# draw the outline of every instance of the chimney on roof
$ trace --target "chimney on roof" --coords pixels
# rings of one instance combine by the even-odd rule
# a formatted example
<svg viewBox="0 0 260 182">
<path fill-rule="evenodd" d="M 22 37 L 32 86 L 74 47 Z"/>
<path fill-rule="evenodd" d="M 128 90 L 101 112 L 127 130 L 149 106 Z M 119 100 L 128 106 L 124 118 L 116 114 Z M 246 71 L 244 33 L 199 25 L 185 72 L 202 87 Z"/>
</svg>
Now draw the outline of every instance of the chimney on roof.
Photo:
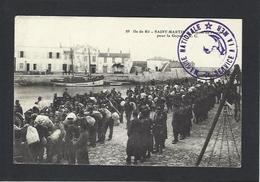
<svg viewBox="0 0 260 182">
<path fill-rule="evenodd" d="M 122 54 L 122 50 L 120 50 L 120 54 Z"/>
<path fill-rule="evenodd" d="M 109 47 L 107 53 L 109 57 L 110 54 L 110 49 Z"/>
</svg>

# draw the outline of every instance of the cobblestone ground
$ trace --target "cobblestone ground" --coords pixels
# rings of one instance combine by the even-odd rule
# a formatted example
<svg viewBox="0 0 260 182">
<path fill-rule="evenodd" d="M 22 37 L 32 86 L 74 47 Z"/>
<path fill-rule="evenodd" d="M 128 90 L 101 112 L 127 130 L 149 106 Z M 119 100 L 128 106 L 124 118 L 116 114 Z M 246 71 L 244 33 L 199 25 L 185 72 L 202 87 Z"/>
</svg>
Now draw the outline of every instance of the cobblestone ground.
<svg viewBox="0 0 260 182">
<path fill-rule="evenodd" d="M 172 117 L 172 113 L 168 114 L 167 124 L 168 132 L 168 138 L 166 141 L 166 147 L 161 155 L 157 154 L 152 154 L 151 158 L 143 163 L 138 162 L 137 166 L 167 166 L 194 167 L 199 154 L 204 143 L 210 127 L 217 110 L 218 104 L 209 112 L 208 119 L 199 124 L 193 124 L 190 137 L 180 141 L 176 144 L 172 144 L 173 136 L 171 123 Z M 212 167 L 240 167 L 241 165 L 240 159 L 237 154 L 237 150 L 240 155 L 241 152 L 241 121 L 236 122 L 231 115 L 229 119 L 232 127 L 221 128 L 217 140 L 216 139 L 218 128 L 223 122 L 223 114 L 221 114 L 201 163 L 200 166 L 205 167 L 207 166 Z M 125 120 L 124 123 L 114 127 L 113 139 L 102 144 L 97 143 L 96 148 L 89 148 L 89 159 L 91 165 L 126 165 L 126 144 L 128 139 Z M 228 137 L 221 134 L 228 130 Z M 60 164 L 67 164 L 67 161 L 62 160 Z M 230 128 L 232 128 L 232 132 L 234 135 L 235 143 L 233 139 Z M 236 142 L 237 149 L 233 146 Z M 213 150 L 214 143 L 216 148 Z"/>
<path fill-rule="evenodd" d="M 174 145 L 171 143 L 173 139 L 172 129 L 171 122 L 172 117 L 172 113 L 168 114 L 167 126 L 168 130 L 168 138 L 166 141 L 166 147 L 161 155 L 157 154 L 152 154 L 152 157 L 143 163 L 138 162 L 138 166 L 187 166 L 191 167 L 194 166 L 197 158 L 203 145 L 216 112 L 218 105 L 209 112 L 209 116 L 207 120 L 199 124 L 193 124 L 191 133 L 190 137 L 180 141 Z M 94 148 L 90 148 L 89 151 L 90 165 L 126 165 L 126 153 L 127 133 L 125 123 L 119 125 L 119 126 L 115 126 L 114 129 L 113 139 L 110 141 L 108 141 L 104 144 L 99 144 Z M 209 157 L 210 157 L 217 133 L 217 129 L 223 120 L 223 116 L 221 115 L 218 122 L 211 140 L 208 146 L 203 159 L 200 166 L 204 166 L 235 167 L 240 167 L 240 160 L 237 156 L 234 144 L 231 140 L 232 137 L 230 133 L 228 134 L 228 143 L 225 137 L 222 138 L 222 132 L 231 131 L 227 129 L 220 132 L 219 137 L 216 143 L 215 149 L 208 165 L 207 164 Z M 231 120 L 233 131 L 238 149 L 240 154 L 241 138 L 241 121 L 237 123 L 233 118 Z M 231 160 L 231 163 L 226 162 Z"/>
</svg>

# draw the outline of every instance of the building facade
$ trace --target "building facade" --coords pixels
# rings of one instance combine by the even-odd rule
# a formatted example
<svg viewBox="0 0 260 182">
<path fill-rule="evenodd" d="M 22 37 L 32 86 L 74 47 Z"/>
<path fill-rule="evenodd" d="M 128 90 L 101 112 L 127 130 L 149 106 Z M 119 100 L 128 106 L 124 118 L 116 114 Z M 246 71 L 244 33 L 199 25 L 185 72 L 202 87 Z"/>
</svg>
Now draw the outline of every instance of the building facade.
<svg viewBox="0 0 260 182">
<path fill-rule="evenodd" d="M 112 53 L 108 50 L 107 52 L 99 52 L 98 57 L 98 72 L 101 73 L 129 73 L 132 66 L 131 58 L 130 53 L 124 53 L 121 51 L 118 53 Z"/>
<path fill-rule="evenodd" d="M 15 71 L 20 72 L 38 72 L 36 71 L 43 72 L 62 72 L 63 68 L 66 67 L 70 67 L 71 63 L 69 59 L 65 59 L 64 48 L 44 47 L 17 47 L 16 46 L 14 58 L 15 56 Z"/>
<path fill-rule="evenodd" d="M 98 52 L 99 52 L 97 48 L 94 48 L 90 46 L 89 46 L 78 45 L 73 48 L 73 58 L 74 64 L 73 62 L 74 67 L 74 71 L 77 73 L 98 73 Z"/>
<path fill-rule="evenodd" d="M 72 73 L 73 70 L 76 73 L 129 73 L 131 68 L 130 53 L 122 53 L 121 51 L 118 53 L 110 53 L 109 51 L 105 53 L 101 53 L 98 49 L 87 45 L 78 45 L 71 47 L 33 47 L 19 46 L 15 47 L 15 53 L 14 57 L 15 63 L 15 72 L 34 73 L 38 72 L 43 73 Z"/>
</svg>

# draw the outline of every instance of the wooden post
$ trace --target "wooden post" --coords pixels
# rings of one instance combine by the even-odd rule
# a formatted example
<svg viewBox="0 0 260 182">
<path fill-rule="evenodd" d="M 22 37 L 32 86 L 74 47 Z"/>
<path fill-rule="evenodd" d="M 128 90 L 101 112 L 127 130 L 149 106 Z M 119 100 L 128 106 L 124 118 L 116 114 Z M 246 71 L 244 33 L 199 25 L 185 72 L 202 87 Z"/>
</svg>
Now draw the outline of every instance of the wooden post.
<svg viewBox="0 0 260 182">
<path fill-rule="evenodd" d="M 199 166 L 205 152 L 211 137 L 213 133 L 215 127 L 219 118 L 220 114 L 225 103 L 227 94 L 230 90 L 231 86 L 232 86 L 236 75 L 239 74 L 240 70 L 238 65 L 236 65 L 235 64 L 234 69 L 230 77 L 230 79 L 228 83 L 225 91 L 224 92 L 222 100 L 221 99 L 219 107 L 215 116 L 211 127 L 209 131 L 203 146 L 198 158 L 195 165 L 198 166 Z"/>
</svg>

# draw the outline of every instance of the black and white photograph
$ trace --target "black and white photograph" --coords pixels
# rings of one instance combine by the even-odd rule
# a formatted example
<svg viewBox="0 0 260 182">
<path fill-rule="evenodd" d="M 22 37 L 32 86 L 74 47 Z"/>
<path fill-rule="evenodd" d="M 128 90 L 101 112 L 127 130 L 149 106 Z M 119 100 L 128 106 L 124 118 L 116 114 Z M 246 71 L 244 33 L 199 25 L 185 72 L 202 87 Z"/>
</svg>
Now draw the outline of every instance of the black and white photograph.
<svg viewBox="0 0 260 182">
<path fill-rule="evenodd" d="M 141 166 L 191 167 L 241 168 L 242 140 L 242 69 L 242 19 L 194 18 L 169 18 L 70 16 L 16 16 L 14 28 L 14 75 L 13 126 L 13 164 L 54 165 Z"/>
</svg>

